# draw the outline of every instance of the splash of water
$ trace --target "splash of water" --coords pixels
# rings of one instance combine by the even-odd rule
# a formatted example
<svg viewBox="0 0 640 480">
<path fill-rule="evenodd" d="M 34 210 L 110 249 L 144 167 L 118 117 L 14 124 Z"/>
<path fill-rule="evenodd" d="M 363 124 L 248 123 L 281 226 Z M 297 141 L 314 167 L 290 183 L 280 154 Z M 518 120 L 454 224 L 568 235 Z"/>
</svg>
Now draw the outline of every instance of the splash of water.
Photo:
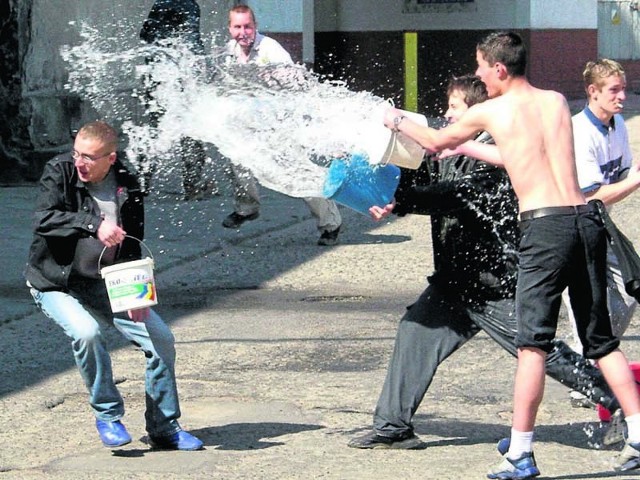
<svg viewBox="0 0 640 480">
<path fill-rule="evenodd" d="M 102 117 L 118 119 L 128 140 L 127 157 L 132 158 L 144 155 L 171 166 L 175 161 L 172 152 L 181 137 L 187 136 L 214 146 L 231 161 L 250 169 L 262 185 L 291 196 L 321 196 L 329 160 L 346 153 L 363 152 L 376 164 L 384 151 L 389 133 L 382 125 L 382 111 L 384 100 L 368 92 L 353 92 L 340 82 L 323 81 L 302 66 L 270 66 L 238 65 L 225 59 L 219 47 L 207 56 L 195 56 L 186 45 L 179 44 L 154 46 L 142 45 L 126 50 L 118 49 L 117 42 L 109 42 L 96 30 L 85 24 L 81 26 L 80 35 L 83 40 L 80 45 L 63 47 L 61 54 L 70 67 L 68 89 L 89 100 Z M 144 90 L 154 86 L 151 101 L 145 101 Z M 121 94 L 127 91 L 131 92 L 129 100 Z M 144 121 L 156 117 L 158 122 Z"/>
</svg>

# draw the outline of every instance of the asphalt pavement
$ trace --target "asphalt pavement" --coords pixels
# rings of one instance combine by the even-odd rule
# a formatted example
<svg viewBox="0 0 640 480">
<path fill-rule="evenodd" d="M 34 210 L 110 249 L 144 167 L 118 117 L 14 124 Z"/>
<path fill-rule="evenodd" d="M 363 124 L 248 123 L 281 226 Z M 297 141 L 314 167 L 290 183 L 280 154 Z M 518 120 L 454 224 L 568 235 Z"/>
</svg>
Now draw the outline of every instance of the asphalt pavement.
<svg viewBox="0 0 640 480">
<path fill-rule="evenodd" d="M 112 451 L 99 444 L 83 385 L 73 363 L 69 342 L 60 329 L 34 308 L 21 275 L 31 237 L 30 220 L 38 187 L 32 184 L 0 187 L 0 218 L 4 230 L 0 295 L 0 479 L 256 479 L 483 478 L 488 467 L 499 460 L 494 443 L 509 432 L 514 361 L 481 333 L 442 365 L 415 418 L 416 432 L 426 441 L 427 449 L 414 451 L 362 451 L 346 447 L 349 438 L 366 431 L 382 384 L 398 321 L 406 307 L 420 293 L 433 266 L 429 225 L 427 217 L 408 216 L 379 223 L 343 207 L 344 225 L 338 247 L 319 247 L 314 221 L 303 201 L 265 190 L 261 217 L 233 231 L 219 225 L 231 208 L 228 184 L 222 177 L 220 195 L 202 201 L 184 202 L 178 189 L 169 181 L 148 197 L 146 243 L 154 254 L 159 303 L 157 308 L 176 336 L 178 385 L 181 399 L 183 427 L 202 438 L 207 449 L 197 452 L 154 451 L 145 443 L 143 355 L 116 335 L 109 334 L 115 374 L 126 404 L 125 422 L 134 439 L 130 445 Z M 536 454 L 544 479 L 638 478 L 635 474 L 613 475 L 609 463 L 616 450 L 603 449 L 597 440 L 603 429 L 594 410 L 571 408 L 566 388 L 549 380 L 536 431 Z M 633 241 L 640 241 L 639 200 L 636 193 L 616 208 L 614 218 Z M 635 97 L 629 101 L 628 124 L 636 159 L 640 156 L 640 104 Z M 622 343 L 630 359 L 640 359 L 638 321 L 636 317 Z M 559 335 L 567 335 L 565 323 Z"/>
</svg>

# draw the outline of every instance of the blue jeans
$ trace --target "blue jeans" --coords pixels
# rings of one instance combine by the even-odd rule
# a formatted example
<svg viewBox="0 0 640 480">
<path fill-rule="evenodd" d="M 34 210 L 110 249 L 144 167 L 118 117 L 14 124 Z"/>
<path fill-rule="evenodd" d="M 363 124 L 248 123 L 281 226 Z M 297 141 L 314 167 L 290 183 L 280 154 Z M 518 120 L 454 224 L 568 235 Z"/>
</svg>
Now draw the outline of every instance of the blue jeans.
<svg viewBox="0 0 640 480">
<path fill-rule="evenodd" d="M 128 319 L 126 313 L 112 314 L 104 286 L 101 281 L 84 282 L 67 292 L 57 291 L 40 291 L 31 287 L 31 292 L 36 304 L 44 314 L 56 322 L 72 340 L 71 344 L 75 360 L 89 393 L 89 401 L 96 417 L 104 421 L 118 421 L 124 414 L 124 402 L 113 381 L 111 361 L 101 327 L 108 325 L 114 326 L 128 340 L 143 351 L 146 358 L 146 377 L 145 381 L 146 403 L 145 419 L 147 432 L 154 436 L 169 435 L 180 430 L 178 420 L 180 413 L 174 369 L 175 361 L 174 337 L 170 329 L 152 309 L 146 321 L 137 323 Z"/>
</svg>

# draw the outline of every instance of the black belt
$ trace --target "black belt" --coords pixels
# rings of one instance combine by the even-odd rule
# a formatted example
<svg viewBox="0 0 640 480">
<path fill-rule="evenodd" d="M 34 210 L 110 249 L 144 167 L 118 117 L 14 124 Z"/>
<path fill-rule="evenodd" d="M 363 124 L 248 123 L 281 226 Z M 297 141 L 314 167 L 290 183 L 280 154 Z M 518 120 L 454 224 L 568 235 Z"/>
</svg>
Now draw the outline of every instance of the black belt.
<svg viewBox="0 0 640 480">
<path fill-rule="evenodd" d="M 520 213 L 519 217 L 521 221 L 531 220 L 552 215 L 563 215 L 589 213 L 593 211 L 593 206 L 589 204 L 581 204 L 583 205 L 571 206 L 565 206 L 545 207 L 527 211 Z"/>
</svg>

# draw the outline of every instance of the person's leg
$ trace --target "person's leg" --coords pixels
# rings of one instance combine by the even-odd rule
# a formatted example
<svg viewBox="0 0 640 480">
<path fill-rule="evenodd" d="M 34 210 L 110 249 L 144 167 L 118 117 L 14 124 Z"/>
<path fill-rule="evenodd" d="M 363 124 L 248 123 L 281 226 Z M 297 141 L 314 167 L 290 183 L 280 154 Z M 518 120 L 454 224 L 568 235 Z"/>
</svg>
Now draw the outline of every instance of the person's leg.
<svg viewBox="0 0 640 480">
<path fill-rule="evenodd" d="M 613 412 L 619 408 L 619 404 L 600 370 L 589 361 L 569 347 L 566 343 L 554 339 L 553 349 L 546 357 L 546 374 L 571 389 L 580 393 L 594 403 L 598 403 Z"/>
<path fill-rule="evenodd" d="M 620 340 L 613 333 L 607 305 L 607 243 L 604 230 L 597 215 L 580 215 L 578 223 L 583 249 L 583 259 L 587 275 L 586 286 L 578 279 L 572 279 L 569 285 L 572 307 L 575 311 L 578 333 L 583 343 L 586 357 L 597 360 L 598 364 L 620 404 L 625 415 L 628 428 L 628 438 L 624 448 L 615 461 L 615 470 L 628 470 L 640 468 L 640 397 L 634 376 L 623 353 L 619 349 Z"/>
<path fill-rule="evenodd" d="M 231 169 L 234 192 L 234 201 L 235 213 L 244 216 L 249 216 L 259 213 L 260 200 L 257 182 L 250 170 L 244 167 L 231 163 Z"/>
<path fill-rule="evenodd" d="M 325 198 L 315 197 L 306 197 L 304 200 L 308 206 L 311 212 L 317 221 L 317 227 L 321 234 L 317 244 L 328 246 L 337 244 L 337 239 L 342 222 L 342 218 L 337 205 L 334 201 Z"/>
<path fill-rule="evenodd" d="M 633 374 L 629 368 L 627 359 L 623 353 L 618 349 L 597 360 L 598 364 L 602 372 L 613 392 L 618 399 L 623 411 L 627 417 L 636 414 L 640 413 L 640 397 L 638 393 L 637 385 Z M 635 442 L 640 442 L 640 438 L 630 439 Z"/>
<path fill-rule="evenodd" d="M 142 97 L 143 103 L 147 112 L 147 122 L 151 129 L 151 134 L 153 138 L 157 137 L 157 128 L 164 111 L 162 107 L 155 101 L 155 92 L 159 84 L 153 81 L 151 74 L 146 74 L 142 76 L 143 86 L 143 92 Z M 157 169 L 157 159 L 144 153 L 138 153 L 132 160 L 132 164 L 136 171 L 141 190 L 146 195 L 150 194 L 152 181 L 154 175 Z M 146 59 L 145 62 L 150 63 L 151 59 Z"/>
<path fill-rule="evenodd" d="M 228 228 L 239 228 L 243 223 L 259 218 L 260 201 L 258 187 L 256 180 L 251 171 L 234 163 L 230 163 L 230 174 L 233 185 L 234 195 L 234 211 L 225 217 L 222 223 L 223 227 Z"/>
<path fill-rule="evenodd" d="M 627 417 L 640 413 L 640 397 L 633 374 L 624 355 L 619 349 L 620 340 L 614 335 L 608 311 L 607 272 L 608 266 L 606 237 L 598 222 L 592 221 L 587 217 L 580 217 L 579 227 L 584 249 L 584 261 L 587 273 L 586 280 L 572 279 L 569 285 L 572 307 L 576 314 L 576 323 L 579 334 L 585 346 L 585 356 L 597 360 L 598 364 Z M 640 435 L 636 440 L 640 442 Z"/>
<path fill-rule="evenodd" d="M 320 232 L 331 231 L 338 229 L 342 223 L 342 218 L 336 203 L 333 201 L 325 198 L 317 197 L 307 197 L 303 199 L 307 204 L 311 212 L 316 219 L 317 223 L 317 227 Z"/>
<path fill-rule="evenodd" d="M 118 421 L 124 414 L 124 402 L 113 381 L 111 361 L 99 324 L 94 317 L 76 298 L 66 293 L 58 291 L 51 291 L 43 292 L 32 288 L 31 293 L 37 305 L 43 313 L 57 323 L 72 340 L 72 348 L 76 364 L 89 392 L 89 402 L 97 419 L 108 422 Z"/>
<path fill-rule="evenodd" d="M 562 341 L 554 340 L 552 350 L 546 357 L 545 366 L 546 374 L 566 386 L 582 393 L 595 403 L 600 403 L 607 408 L 613 411 L 619 407 L 618 403 L 606 382 L 601 371 L 583 357 L 574 351 Z M 515 302 L 511 299 L 488 301 L 484 307 L 468 311 L 471 319 L 491 338 L 509 353 L 515 357 L 517 356 L 517 349 L 515 345 L 515 339 L 517 331 L 517 321 L 515 313 Z"/>
<path fill-rule="evenodd" d="M 578 232 L 580 236 L 580 249 L 577 248 L 568 275 L 568 284 L 571 306 L 574 312 L 577 331 L 584 347 L 584 357 L 594 360 L 598 360 L 619 348 L 620 341 L 613 333 L 608 307 L 607 276 L 607 242 L 604 229 L 596 215 L 578 216 Z M 623 399 L 618 398 L 621 404 Z"/>
<path fill-rule="evenodd" d="M 514 400 L 512 428 L 518 432 L 533 432 L 538 408 L 544 393 L 546 354 L 553 349 L 553 342 L 556 331 L 562 293 L 566 284 L 566 267 L 577 236 L 568 229 L 567 223 L 571 224 L 571 216 L 567 216 L 569 220 L 560 216 L 551 216 L 521 223 L 522 234 L 519 251 L 518 280 L 516 290 L 516 316 L 518 324 L 518 331 L 515 342 L 519 352 L 514 387 Z M 510 451 L 510 455 L 516 454 Z"/>
<path fill-rule="evenodd" d="M 206 150 L 200 141 L 187 137 L 180 138 L 179 155 L 182 159 L 183 169 L 183 187 L 185 200 L 199 200 L 204 199 L 211 195 L 216 193 L 217 189 L 214 180 L 206 178 L 204 168 L 207 157 Z"/>
<path fill-rule="evenodd" d="M 373 428 L 380 436 L 395 437 L 413 433 L 412 419 L 432 381 L 438 367 L 445 359 L 479 331 L 463 309 L 455 306 L 439 292 L 437 288 L 430 286 L 406 312 L 399 324 L 393 352 L 388 368 L 386 378 L 374 414 Z"/>
<path fill-rule="evenodd" d="M 147 432 L 151 435 L 158 436 L 170 435 L 180 430 L 178 419 L 181 415 L 180 410 L 174 370 L 175 362 L 175 356 L 174 337 L 170 329 L 156 313 L 150 309 L 148 318 L 143 322 L 134 322 L 121 316 L 115 316 L 113 320 L 116 327 L 128 340 L 141 349 L 146 358 L 145 392 L 146 396 L 146 410 L 145 415 Z"/>
<path fill-rule="evenodd" d="M 532 432 L 534 427 L 538 409 L 543 397 L 545 378 L 545 363 L 546 353 L 540 349 L 529 347 L 523 347 L 518 349 L 518 359 L 515 379 L 514 394 L 514 403 L 512 427 L 519 432 Z"/>
<path fill-rule="evenodd" d="M 528 478 L 539 474 L 532 451 L 533 431 L 538 409 L 544 393 L 546 353 L 552 350 L 561 300 L 561 294 L 566 285 L 566 265 L 576 239 L 563 216 L 551 216 L 520 222 L 522 234 L 519 247 L 518 280 L 516 290 L 516 316 L 518 324 L 515 343 L 519 353 L 514 384 L 514 403 L 510 446 L 503 461 L 489 471 L 488 478 Z M 570 224 L 572 216 L 567 216 Z"/>
</svg>

